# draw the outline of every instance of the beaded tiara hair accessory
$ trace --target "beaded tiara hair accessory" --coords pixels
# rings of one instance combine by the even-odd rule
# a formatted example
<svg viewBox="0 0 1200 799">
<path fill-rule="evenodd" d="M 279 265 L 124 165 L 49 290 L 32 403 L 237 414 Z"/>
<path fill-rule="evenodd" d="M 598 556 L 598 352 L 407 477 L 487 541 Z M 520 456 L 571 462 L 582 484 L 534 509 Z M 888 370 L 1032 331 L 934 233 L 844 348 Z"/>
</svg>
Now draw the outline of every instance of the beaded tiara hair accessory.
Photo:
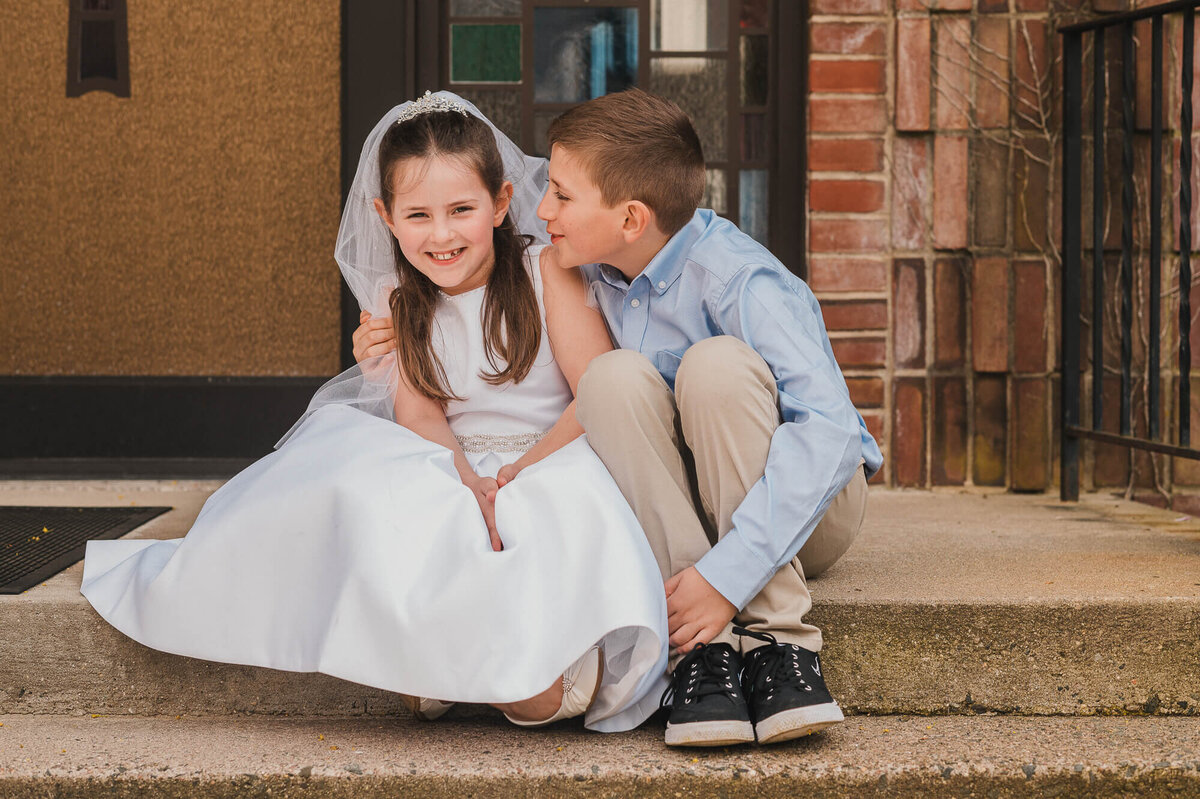
<svg viewBox="0 0 1200 799">
<path fill-rule="evenodd" d="M 428 89 L 424 95 L 409 104 L 397 117 L 395 124 L 403 123 L 421 115 L 436 112 L 458 112 L 465 117 L 469 115 L 468 109 L 463 104 L 447 98 L 433 95 Z"/>
</svg>

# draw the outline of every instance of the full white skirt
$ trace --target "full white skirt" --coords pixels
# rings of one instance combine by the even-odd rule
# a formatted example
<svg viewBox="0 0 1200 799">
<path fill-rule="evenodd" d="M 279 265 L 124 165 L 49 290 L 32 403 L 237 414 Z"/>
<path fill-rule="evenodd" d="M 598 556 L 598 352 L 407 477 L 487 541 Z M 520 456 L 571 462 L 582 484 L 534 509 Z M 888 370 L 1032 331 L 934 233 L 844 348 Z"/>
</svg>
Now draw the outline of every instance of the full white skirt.
<svg viewBox="0 0 1200 799">
<path fill-rule="evenodd" d="M 326 674 L 382 689 L 449 701 L 510 703 L 542 692 L 593 644 L 600 643 L 605 657 L 603 685 L 585 721 L 592 730 L 613 731 L 633 728 L 654 711 L 665 680 L 667 649 L 666 612 L 661 577 L 637 520 L 584 437 L 524 471 L 498 494 L 495 519 L 505 550 L 493 552 L 476 500 L 457 477 L 450 452 L 397 424 L 336 404 L 313 413 L 284 446 L 234 477 L 210 497 L 184 539 L 92 541 L 87 546 L 82 592 L 102 617 L 126 635 L 154 649 L 210 660 Z M 479 473 L 492 473 L 519 453 L 468 455 Z"/>
</svg>

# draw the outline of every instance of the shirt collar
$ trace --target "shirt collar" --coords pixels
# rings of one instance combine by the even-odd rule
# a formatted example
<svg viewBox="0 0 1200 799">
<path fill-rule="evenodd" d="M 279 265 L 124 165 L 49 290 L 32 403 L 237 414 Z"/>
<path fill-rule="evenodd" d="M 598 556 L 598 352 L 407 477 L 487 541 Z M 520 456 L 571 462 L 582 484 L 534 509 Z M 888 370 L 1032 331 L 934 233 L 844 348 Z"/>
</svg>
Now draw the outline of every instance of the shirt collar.
<svg viewBox="0 0 1200 799">
<path fill-rule="evenodd" d="M 705 209 L 698 209 L 686 225 L 674 234 L 654 257 L 640 275 L 646 278 L 655 292 L 660 295 L 669 289 L 682 273 L 687 254 L 708 225 L 713 212 Z"/>
<path fill-rule="evenodd" d="M 606 263 L 599 263 L 597 266 L 597 273 L 604 282 L 617 289 L 623 292 L 627 292 L 629 288 L 624 276 L 616 267 Z"/>
<path fill-rule="evenodd" d="M 708 225 L 714 215 L 712 211 L 701 209 L 696 211 L 687 224 L 670 238 L 640 274 L 627 283 L 623 274 L 614 266 L 607 264 L 599 264 L 598 273 L 605 282 L 623 292 L 627 292 L 634 281 L 643 276 L 649 283 L 652 289 L 659 295 L 665 293 L 681 275 L 686 257 L 692 246 Z"/>
</svg>

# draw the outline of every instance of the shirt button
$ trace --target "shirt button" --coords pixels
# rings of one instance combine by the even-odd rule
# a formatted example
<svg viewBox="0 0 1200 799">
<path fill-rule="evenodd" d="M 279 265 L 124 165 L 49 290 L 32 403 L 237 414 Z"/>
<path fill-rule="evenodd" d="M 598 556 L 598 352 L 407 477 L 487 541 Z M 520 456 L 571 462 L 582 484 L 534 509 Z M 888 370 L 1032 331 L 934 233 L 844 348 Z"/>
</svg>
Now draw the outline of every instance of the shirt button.
<svg viewBox="0 0 1200 799">
<path fill-rule="evenodd" d="M 640 300 L 635 298 L 630 301 L 630 303 L 631 307 L 636 308 L 640 306 Z"/>
<path fill-rule="evenodd" d="M 659 281 L 658 285 L 657 283 L 659 289 L 665 289 L 667 285 L 665 281 Z"/>
</svg>

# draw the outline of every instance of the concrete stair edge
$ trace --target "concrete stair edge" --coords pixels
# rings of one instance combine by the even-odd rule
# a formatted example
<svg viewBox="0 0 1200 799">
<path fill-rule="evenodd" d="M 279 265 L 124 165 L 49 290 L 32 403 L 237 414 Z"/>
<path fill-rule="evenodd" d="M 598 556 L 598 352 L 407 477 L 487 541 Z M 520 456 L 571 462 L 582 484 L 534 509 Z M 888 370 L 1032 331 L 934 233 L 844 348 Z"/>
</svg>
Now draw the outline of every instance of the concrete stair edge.
<svg viewBox="0 0 1200 799">
<path fill-rule="evenodd" d="M 543 731 L 525 732 L 491 719 L 432 723 L 359 719 L 91 718 L 0 715 L 0 794 L 9 799 L 48 796 L 290 796 L 321 797 L 446 796 L 641 796 L 710 795 L 759 797 L 873 795 L 902 796 L 1174 796 L 1200 793 L 1200 726 L 1187 719 L 1040 719 L 1007 717 L 953 718 L 884 717 L 853 719 L 820 735 L 784 744 L 705 750 L 673 750 L 663 746 L 661 725 L 613 735 L 590 733 L 571 721 Z"/>
<path fill-rule="evenodd" d="M 942 714 L 995 712 L 1036 715 L 1140 714 L 1195 715 L 1200 707 L 1200 601 L 972 604 L 828 602 L 813 610 L 811 618 L 827 632 L 823 657 L 829 687 L 848 712 L 859 714 Z M 397 695 L 318 674 L 300 674 L 184 658 L 151 650 L 127 638 L 101 620 L 85 602 L 0 602 L 0 628 L 9 631 L 0 645 L 0 713 L 97 714 L 182 714 L 393 715 L 406 713 Z"/>
</svg>

